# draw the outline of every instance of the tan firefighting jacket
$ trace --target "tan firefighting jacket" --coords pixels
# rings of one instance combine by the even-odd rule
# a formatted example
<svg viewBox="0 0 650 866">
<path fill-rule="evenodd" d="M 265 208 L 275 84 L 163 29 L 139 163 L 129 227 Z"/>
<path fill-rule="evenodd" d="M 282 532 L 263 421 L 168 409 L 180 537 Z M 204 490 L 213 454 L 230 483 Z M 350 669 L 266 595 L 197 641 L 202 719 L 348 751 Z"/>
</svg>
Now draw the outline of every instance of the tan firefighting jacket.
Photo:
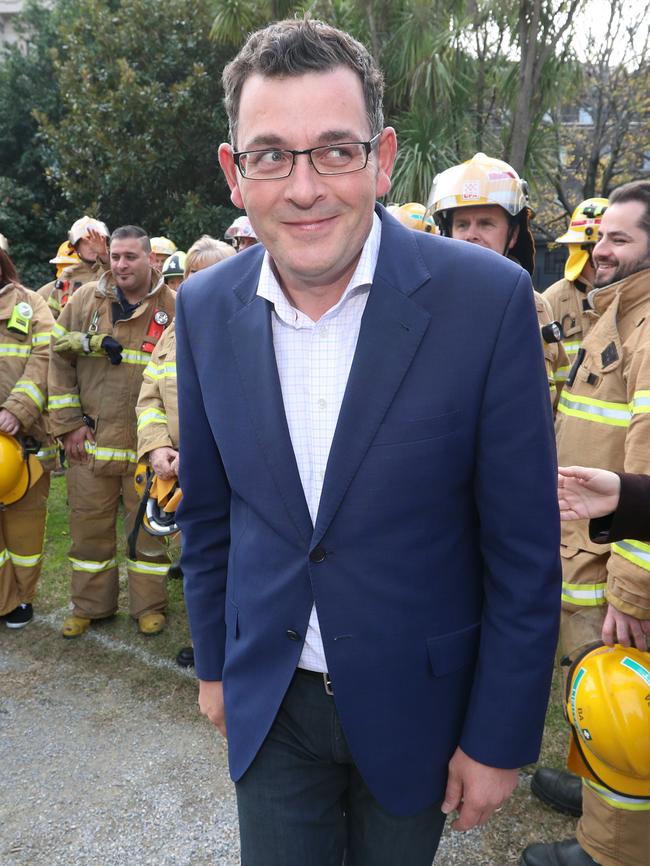
<svg viewBox="0 0 650 866">
<path fill-rule="evenodd" d="M 84 284 L 98 280 L 104 269 L 102 265 L 98 263 L 91 267 L 85 261 L 78 264 L 69 265 L 61 273 L 61 277 L 44 285 L 38 290 L 38 294 L 45 300 L 55 320 L 56 320 L 74 292 Z"/>
<path fill-rule="evenodd" d="M 21 426 L 20 433 L 33 437 L 41 445 L 38 455 L 45 469 L 54 469 L 56 450 L 53 442 L 46 432 L 46 420 L 43 414 L 46 408 L 48 367 L 50 338 L 54 320 L 45 302 L 36 293 L 17 284 L 9 284 L 0 290 L 0 408 L 6 409 L 16 416 Z M 23 331 L 10 329 L 12 315 L 17 306 L 25 324 Z"/>
<path fill-rule="evenodd" d="M 136 423 L 135 408 L 142 383 L 142 373 L 151 359 L 152 351 L 174 316 L 176 295 L 164 283 L 159 273 L 152 270 L 152 289 L 128 319 L 113 323 L 112 308 L 118 301 L 111 273 L 107 272 L 96 282 L 85 285 L 75 293 L 62 312 L 53 329 L 53 339 L 72 331 L 110 335 L 123 347 L 121 364 L 113 365 L 103 351 L 86 355 L 67 356 L 52 352 L 49 381 L 49 407 L 53 434 L 59 437 L 87 423 L 95 434 L 95 443 L 86 442 L 86 450 L 91 459 L 91 467 L 96 475 L 121 475 L 134 470 L 136 461 Z"/>
<path fill-rule="evenodd" d="M 618 472 L 650 473 L 650 269 L 646 269 L 612 285 L 591 291 L 589 299 L 599 317 L 583 341 L 584 358 L 576 363 L 561 394 L 557 418 L 558 461 L 560 465 L 585 464 Z M 593 606 L 609 601 L 619 610 L 641 619 L 650 620 L 650 545 L 634 540 L 626 540 L 612 544 L 606 563 L 606 583 L 593 577 L 599 572 L 596 557 L 602 557 L 609 548 L 590 542 L 587 521 L 571 521 L 562 524 L 562 551 L 564 578 L 563 603 Z M 591 576 L 578 566 L 580 550 L 594 555 L 594 571 Z"/>
<path fill-rule="evenodd" d="M 178 448 L 179 434 L 178 402 L 176 368 L 176 350 L 175 325 L 173 321 L 159 342 L 143 375 L 143 381 L 136 410 L 137 418 L 137 454 L 140 462 L 153 450 L 160 447 Z"/>
<path fill-rule="evenodd" d="M 542 344 L 544 352 L 546 370 L 549 386 L 551 402 L 555 411 L 557 407 L 560 393 L 569 372 L 569 361 L 561 342 L 547 342 L 542 334 Z M 541 334 L 541 329 L 555 320 L 550 306 L 542 295 L 535 291 L 534 296 L 537 315 Z"/>
<path fill-rule="evenodd" d="M 582 291 L 577 283 L 566 279 L 561 279 L 552 285 L 545 291 L 543 296 L 551 308 L 553 319 L 559 322 L 563 335 L 563 344 L 571 366 L 574 362 L 583 340 L 597 319 L 596 313 L 589 307 L 588 294 L 593 287 L 585 281 L 580 281 L 586 291 Z"/>
</svg>

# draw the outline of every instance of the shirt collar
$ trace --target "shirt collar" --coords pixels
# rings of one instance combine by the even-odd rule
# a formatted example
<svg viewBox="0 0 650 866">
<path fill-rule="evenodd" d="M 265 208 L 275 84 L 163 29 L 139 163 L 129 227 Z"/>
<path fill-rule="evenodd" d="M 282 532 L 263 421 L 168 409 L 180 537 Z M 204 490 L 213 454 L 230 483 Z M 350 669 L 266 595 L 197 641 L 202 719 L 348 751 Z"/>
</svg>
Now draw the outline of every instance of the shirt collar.
<svg viewBox="0 0 650 866">
<path fill-rule="evenodd" d="M 360 257 L 354 272 L 339 301 L 321 318 L 333 316 L 351 296 L 364 292 L 369 292 L 373 281 L 378 258 L 381 239 L 381 220 L 374 211 L 372 227 L 362 249 Z M 290 304 L 279 283 L 272 268 L 272 261 L 268 251 L 265 251 L 258 282 L 257 295 L 272 303 L 277 316 L 286 324 L 296 328 L 313 326 L 313 321 Z"/>
</svg>

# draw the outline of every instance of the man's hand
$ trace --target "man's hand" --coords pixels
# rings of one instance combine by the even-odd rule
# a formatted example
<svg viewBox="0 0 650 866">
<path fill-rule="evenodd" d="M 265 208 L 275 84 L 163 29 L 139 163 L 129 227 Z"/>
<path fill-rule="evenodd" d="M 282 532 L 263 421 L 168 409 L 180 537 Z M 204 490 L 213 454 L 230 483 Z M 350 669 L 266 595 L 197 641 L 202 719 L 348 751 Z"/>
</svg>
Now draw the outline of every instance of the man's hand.
<svg viewBox="0 0 650 866">
<path fill-rule="evenodd" d="M 85 441 L 95 442 L 94 432 L 85 424 L 75 430 L 67 433 L 61 439 L 65 454 L 68 461 L 78 463 L 88 461 L 88 456 L 85 450 Z"/>
<path fill-rule="evenodd" d="M 218 729 L 223 736 L 227 738 L 222 682 L 218 681 L 209 681 L 199 680 L 199 696 L 198 700 L 200 712 L 207 717 L 210 722 Z"/>
<path fill-rule="evenodd" d="M 459 746 L 450 760 L 447 786 L 443 803 L 441 809 L 443 813 L 448 814 L 456 809 L 460 812 L 457 818 L 451 825 L 453 830 L 464 831 L 484 824 L 492 814 L 496 810 L 505 802 L 517 785 L 518 769 L 499 769 L 482 764 L 471 759 Z"/>
<path fill-rule="evenodd" d="M 650 635 L 650 620 L 640 620 L 630 615 L 617 610 L 613 605 L 609 603 L 607 612 L 602 629 L 602 641 L 610 647 L 617 643 L 624 647 L 635 646 L 638 650 L 647 651 L 647 635 Z"/>
<path fill-rule="evenodd" d="M 163 446 L 152 450 L 149 455 L 149 461 L 152 468 L 156 475 L 164 480 L 168 480 L 178 475 L 178 451 L 170 447 Z"/>
<path fill-rule="evenodd" d="M 53 346 L 53 350 L 58 353 L 79 355 L 84 354 L 84 341 L 85 333 L 76 331 L 70 331 L 55 340 Z"/>
<path fill-rule="evenodd" d="M 108 267 L 109 255 L 108 246 L 106 237 L 100 232 L 94 229 L 89 229 L 86 233 L 86 237 L 96 258 L 104 267 Z"/>
<path fill-rule="evenodd" d="M 0 431 L 9 435 L 16 435 L 19 431 L 20 427 L 20 423 L 17 417 L 13 413 L 3 407 L 0 411 Z"/>
<path fill-rule="evenodd" d="M 620 478 L 616 473 L 606 470 L 589 468 L 578 466 L 558 467 L 558 496 L 561 518 L 563 520 L 590 519 L 607 515 L 615 511 L 618 506 L 620 494 Z"/>
</svg>

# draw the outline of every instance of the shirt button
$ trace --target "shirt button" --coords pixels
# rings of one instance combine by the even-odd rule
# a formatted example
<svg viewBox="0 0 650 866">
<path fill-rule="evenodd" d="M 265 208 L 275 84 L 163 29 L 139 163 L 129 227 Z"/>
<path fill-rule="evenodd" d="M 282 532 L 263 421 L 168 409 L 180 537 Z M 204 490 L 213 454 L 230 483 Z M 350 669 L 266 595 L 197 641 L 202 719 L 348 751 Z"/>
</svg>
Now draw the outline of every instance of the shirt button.
<svg viewBox="0 0 650 866">
<path fill-rule="evenodd" d="M 318 407 L 319 408 L 323 410 L 327 408 L 327 402 L 325 399 L 321 398 L 322 399 L 319 399 L 317 403 Z"/>
<path fill-rule="evenodd" d="M 319 331 L 319 335 L 322 337 L 326 337 L 328 333 L 329 330 L 327 326 L 323 326 Z"/>
<path fill-rule="evenodd" d="M 289 629 L 286 633 L 287 638 L 294 641 L 298 641 L 300 640 L 300 636 L 297 631 L 293 630 L 294 629 Z"/>
<path fill-rule="evenodd" d="M 327 552 L 324 547 L 319 545 L 310 552 L 309 558 L 312 563 L 321 563 L 325 560 L 327 556 Z"/>
</svg>

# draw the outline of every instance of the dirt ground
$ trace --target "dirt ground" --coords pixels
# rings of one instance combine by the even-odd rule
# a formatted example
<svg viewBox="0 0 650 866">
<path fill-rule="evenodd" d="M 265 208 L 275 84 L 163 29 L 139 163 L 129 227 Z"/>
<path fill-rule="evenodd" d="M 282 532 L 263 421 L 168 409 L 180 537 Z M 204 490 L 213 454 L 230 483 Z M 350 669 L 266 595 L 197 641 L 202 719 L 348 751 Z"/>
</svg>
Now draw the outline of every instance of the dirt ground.
<svg viewBox="0 0 650 866">
<path fill-rule="evenodd" d="M 171 662 L 115 638 L 109 628 L 97 628 L 75 642 L 60 638 L 55 615 L 37 616 L 29 626 L 17 632 L 0 626 L 0 739 L 3 759 L 0 768 L 0 865 L 51 866 L 75 864 L 89 866 L 234 866 L 239 863 L 235 798 L 228 774 L 224 740 L 197 714 L 195 682 Z M 529 775 L 522 772 L 519 788 L 513 798 L 485 828 L 465 834 L 445 832 L 434 866 L 516 866 L 522 848 L 531 841 L 551 841 L 572 835 L 573 822 L 549 811 L 529 795 Z"/>
</svg>

